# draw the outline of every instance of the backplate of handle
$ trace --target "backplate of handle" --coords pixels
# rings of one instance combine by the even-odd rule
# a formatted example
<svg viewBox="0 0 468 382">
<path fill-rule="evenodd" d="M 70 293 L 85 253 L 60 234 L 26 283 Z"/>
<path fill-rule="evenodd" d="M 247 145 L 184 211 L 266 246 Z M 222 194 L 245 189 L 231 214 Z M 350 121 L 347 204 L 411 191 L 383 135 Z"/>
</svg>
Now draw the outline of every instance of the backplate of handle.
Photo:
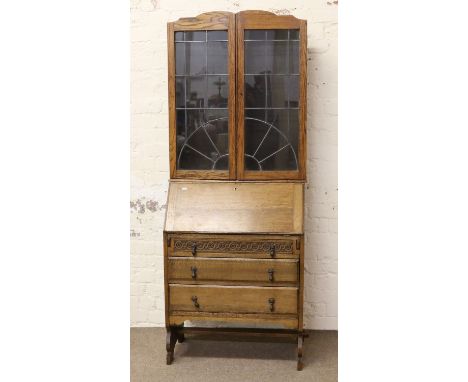
<svg viewBox="0 0 468 382">
<path fill-rule="evenodd" d="M 192 296 L 191 299 L 193 303 L 196 308 L 199 308 L 199 305 L 197 296 Z"/>
<path fill-rule="evenodd" d="M 192 279 L 196 279 L 197 277 L 197 268 L 196 266 L 192 266 L 191 269 L 191 275 Z"/>
<path fill-rule="evenodd" d="M 274 310 L 275 299 L 273 298 L 269 298 L 268 302 L 270 307 L 270 311 L 273 312 Z"/>
<path fill-rule="evenodd" d="M 268 269 L 268 278 L 270 282 L 273 282 L 274 278 L 274 269 Z"/>
<path fill-rule="evenodd" d="M 271 244 L 270 247 L 270 255 L 271 257 L 275 257 L 276 251 L 276 246 L 273 244 Z"/>
<path fill-rule="evenodd" d="M 192 256 L 196 256 L 197 248 L 197 244 L 195 243 L 193 243 L 191 247 L 191 250 Z"/>
</svg>

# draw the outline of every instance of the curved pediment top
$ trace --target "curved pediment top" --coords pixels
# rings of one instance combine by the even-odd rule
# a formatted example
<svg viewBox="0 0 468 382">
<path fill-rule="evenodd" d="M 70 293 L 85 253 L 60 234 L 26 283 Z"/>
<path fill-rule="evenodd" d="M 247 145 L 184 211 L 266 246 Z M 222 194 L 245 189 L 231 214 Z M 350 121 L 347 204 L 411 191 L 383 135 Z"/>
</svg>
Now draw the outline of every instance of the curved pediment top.
<svg viewBox="0 0 468 382">
<path fill-rule="evenodd" d="M 200 29 L 207 28 L 214 29 L 227 28 L 232 21 L 234 20 L 235 14 L 231 12 L 221 11 L 213 11 L 200 14 L 194 17 L 188 17 L 180 18 L 172 23 L 175 30 L 193 29 L 197 28 Z"/>
<path fill-rule="evenodd" d="M 298 18 L 290 14 L 286 15 L 282 14 L 276 14 L 272 12 L 268 11 L 260 10 L 244 10 L 246 11 L 241 11 L 236 14 L 240 16 L 240 17 L 244 17 L 249 18 L 254 17 L 258 17 L 262 18 L 267 17 L 273 19 L 279 19 L 295 21 L 298 22 L 303 20 Z"/>
<path fill-rule="evenodd" d="M 260 10 L 244 10 L 246 11 L 241 11 L 236 14 L 243 15 L 263 15 L 276 16 L 276 14 L 272 12 L 268 11 Z"/>
<path fill-rule="evenodd" d="M 242 20 L 249 20 L 254 23 L 256 19 L 260 23 L 270 21 L 274 23 L 283 23 L 297 24 L 295 23 L 306 22 L 292 15 L 280 15 L 269 11 L 259 10 L 246 10 L 235 13 L 224 11 L 215 11 L 203 13 L 193 17 L 183 17 L 169 24 L 174 24 L 174 30 L 212 29 L 225 29 L 230 26 L 233 26 L 234 20 L 236 16 Z"/>
</svg>

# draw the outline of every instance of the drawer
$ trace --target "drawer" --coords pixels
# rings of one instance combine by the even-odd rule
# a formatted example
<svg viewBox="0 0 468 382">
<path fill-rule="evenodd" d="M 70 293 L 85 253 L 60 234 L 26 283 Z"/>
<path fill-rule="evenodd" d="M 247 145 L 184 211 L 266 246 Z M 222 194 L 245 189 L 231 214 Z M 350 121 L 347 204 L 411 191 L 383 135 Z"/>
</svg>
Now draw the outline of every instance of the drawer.
<svg viewBox="0 0 468 382">
<path fill-rule="evenodd" d="M 299 258 L 300 237 L 286 236 L 263 236 L 257 235 L 253 236 L 219 235 L 168 235 L 168 252 L 169 256 L 217 257 L 236 257 L 259 258 Z"/>
<path fill-rule="evenodd" d="M 168 259 L 168 276 L 169 282 L 210 282 L 219 281 L 240 282 L 261 283 L 262 285 L 289 284 L 296 284 L 298 280 L 298 260 L 284 259 L 277 259 L 273 260 L 269 259 L 263 260 L 223 258 L 196 258 L 172 257 Z"/>
<path fill-rule="evenodd" d="M 169 284 L 169 308 L 171 312 L 188 312 L 207 312 L 220 313 L 224 312 L 233 313 L 255 313 L 282 314 L 297 314 L 297 301 L 298 289 L 294 287 L 263 287 L 241 286 L 185 285 Z"/>
</svg>

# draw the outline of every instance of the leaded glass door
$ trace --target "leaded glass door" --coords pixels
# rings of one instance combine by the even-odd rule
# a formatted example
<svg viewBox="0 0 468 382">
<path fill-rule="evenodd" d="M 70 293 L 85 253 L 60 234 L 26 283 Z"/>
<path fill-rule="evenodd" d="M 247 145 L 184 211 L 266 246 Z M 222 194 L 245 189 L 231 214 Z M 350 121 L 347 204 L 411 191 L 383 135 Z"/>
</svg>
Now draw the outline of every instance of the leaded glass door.
<svg viewBox="0 0 468 382">
<path fill-rule="evenodd" d="M 169 24 L 168 30 L 169 58 L 169 90 L 171 177 L 178 178 L 223 179 L 235 179 L 234 135 L 235 127 L 235 40 L 235 17 L 232 13 L 212 12 L 193 18 L 181 19 L 177 22 Z"/>
<path fill-rule="evenodd" d="M 210 12 L 191 18 L 183 18 L 168 24 L 168 38 L 170 162 L 171 178 L 262 180 L 305 180 L 306 68 L 307 61 L 306 42 L 306 22 L 291 16 L 280 16 L 261 11 L 244 11 L 236 14 L 225 12 Z"/>
<path fill-rule="evenodd" d="M 237 59 L 238 145 L 237 166 L 239 179 L 304 179 L 305 137 L 305 88 L 306 47 L 304 43 L 306 38 L 305 22 L 291 17 L 265 15 L 240 12 L 237 16 Z"/>
</svg>

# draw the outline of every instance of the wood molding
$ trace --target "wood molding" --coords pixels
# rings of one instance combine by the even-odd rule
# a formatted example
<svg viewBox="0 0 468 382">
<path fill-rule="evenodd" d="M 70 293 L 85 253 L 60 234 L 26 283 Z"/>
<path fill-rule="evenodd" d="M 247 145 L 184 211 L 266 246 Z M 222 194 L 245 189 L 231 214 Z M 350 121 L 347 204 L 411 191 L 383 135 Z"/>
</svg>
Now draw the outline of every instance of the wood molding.
<svg viewBox="0 0 468 382">
<path fill-rule="evenodd" d="M 232 20 L 235 16 L 235 14 L 231 12 L 214 11 L 200 14 L 195 17 L 191 17 L 181 18 L 176 21 L 172 22 L 175 31 L 185 31 L 205 29 L 214 30 L 220 30 L 227 29 L 231 24 Z"/>
</svg>

